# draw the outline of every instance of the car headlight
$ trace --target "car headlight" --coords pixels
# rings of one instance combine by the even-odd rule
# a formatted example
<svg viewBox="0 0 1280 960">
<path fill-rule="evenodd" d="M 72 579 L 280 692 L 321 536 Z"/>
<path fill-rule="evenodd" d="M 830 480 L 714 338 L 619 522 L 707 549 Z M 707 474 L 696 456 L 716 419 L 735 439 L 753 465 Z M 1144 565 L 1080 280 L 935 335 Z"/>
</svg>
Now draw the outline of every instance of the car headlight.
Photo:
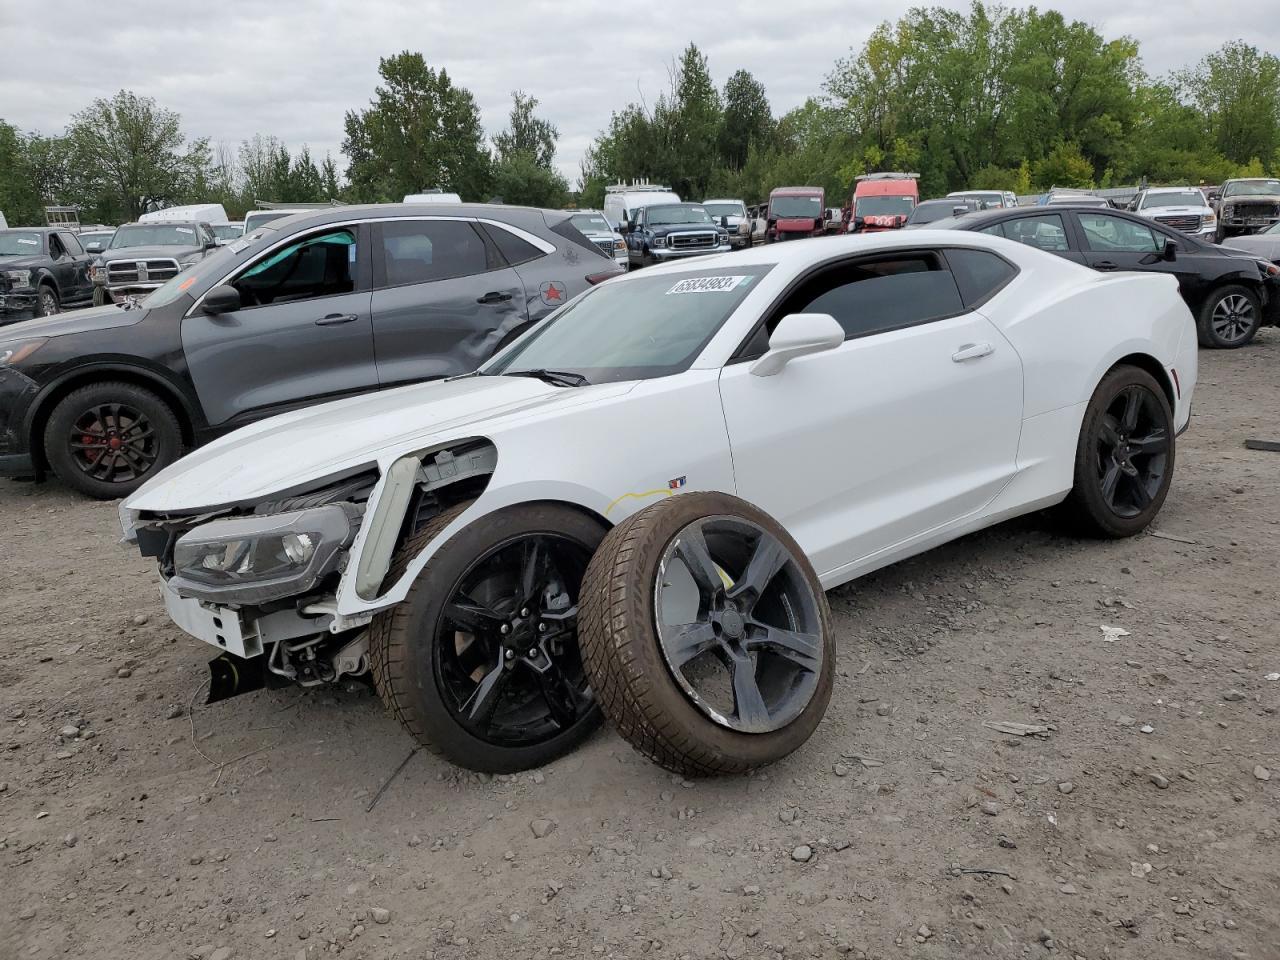
<svg viewBox="0 0 1280 960">
<path fill-rule="evenodd" d="M 1222 215 L 1224 219 L 1231 218 L 1234 214 L 1234 207 L 1231 205 L 1227 205 L 1222 208 Z"/>
<path fill-rule="evenodd" d="M 719 231 L 717 234 L 717 241 L 720 245 L 728 242 L 728 233 L 725 231 Z"/>
<path fill-rule="evenodd" d="M 30 286 L 31 274 L 31 270 L 9 270 L 2 273 L 14 286 L 21 287 L 25 287 Z"/>
<path fill-rule="evenodd" d="M 1202 216 L 1202 225 L 1207 226 L 1214 225 L 1217 219 L 1216 214 L 1212 212 L 1209 212 Z"/>
<path fill-rule="evenodd" d="M 615 252 L 623 252 L 626 250 L 626 246 L 625 241 L 619 238 L 614 240 L 614 248 Z"/>
<path fill-rule="evenodd" d="M 13 366 L 27 358 L 48 341 L 48 337 L 26 340 L 12 341 L 5 343 L 0 343 L 0 366 Z"/>
<path fill-rule="evenodd" d="M 106 282 L 107 278 L 107 269 L 105 265 L 101 264 L 93 264 L 89 270 L 89 276 L 92 281 L 97 282 Z"/>
<path fill-rule="evenodd" d="M 666 238 L 663 236 L 655 236 L 651 242 L 651 246 L 656 247 L 662 247 L 666 245 Z"/>
<path fill-rule="evenodd" d="M 285 513 L 214 520 L 185 533 L 174 546 L 174 576 L 168 583 L 182 596 L 223 604 L 258 604 L 304 593 L 313 588 L 322 578 L 337 569 L 355 535 L 363 511 L 361 507 L 345 502 Z"/>
</svg>

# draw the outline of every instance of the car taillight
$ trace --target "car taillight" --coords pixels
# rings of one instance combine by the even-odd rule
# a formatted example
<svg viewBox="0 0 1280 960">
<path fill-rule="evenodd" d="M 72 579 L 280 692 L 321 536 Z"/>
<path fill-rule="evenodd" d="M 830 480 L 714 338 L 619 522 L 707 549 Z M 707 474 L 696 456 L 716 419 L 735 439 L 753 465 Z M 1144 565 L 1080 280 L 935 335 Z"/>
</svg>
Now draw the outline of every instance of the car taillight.
<svg viewBox="0 0 1280 960">
<path fill-rule="evenodd" d="M 590 274 L 585 277 L 586 282 L 593 286 L 603 282 L 614 277 L 622 275 L 623 271 L 619 269 L 615 266 L 613 269 L 596 273 Z"/>
</svg>

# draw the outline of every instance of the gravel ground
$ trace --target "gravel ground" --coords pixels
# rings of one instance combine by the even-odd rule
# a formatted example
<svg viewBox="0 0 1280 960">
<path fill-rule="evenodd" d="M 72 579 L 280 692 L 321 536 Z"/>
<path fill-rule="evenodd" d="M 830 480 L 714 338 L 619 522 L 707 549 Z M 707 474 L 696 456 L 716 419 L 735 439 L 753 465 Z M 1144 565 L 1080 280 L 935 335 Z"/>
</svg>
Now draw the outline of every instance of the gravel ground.
<svg viewBox="0 0 1280 960">
<path fill-rule="evenodd" d="M 117 543 L 115 505 L 84 502 L 58 486 L 1 482 L 0 655 L 0 957 L 302 958 L 337 952 L 355 958 L 734 957 L 1280 957 L 1280 681 L 1277 590 L 1280 454 L 1244 450 L 1246 436 L 1280 439 L 1280 331 L 1267 330 L 1250 349 L 1204 354 L 1192 430 L 1180 443 L 1175 486 L 1154 535 L 1109 544 L 1064 538 L 1039 516 L 972 536 L 834 591 L 840 670 L 828 716 L 806 748 L 756 776 L 688 783 L 644 762 L 606 728 L 576 753 L 542 770 L 514 777 L 471 776 L 419 751 L 379 798 L 377 791 L 413 747 L 365 686 L 262 692 L 190 711 L 209 652 L 171 627 L 162 610 L 151 565 Z M 988 726 L 1001 720 L 1045 729 L 1019 737 Z M 1109 643 L 1101 625 L 1129 631 Z"/>
</svg>

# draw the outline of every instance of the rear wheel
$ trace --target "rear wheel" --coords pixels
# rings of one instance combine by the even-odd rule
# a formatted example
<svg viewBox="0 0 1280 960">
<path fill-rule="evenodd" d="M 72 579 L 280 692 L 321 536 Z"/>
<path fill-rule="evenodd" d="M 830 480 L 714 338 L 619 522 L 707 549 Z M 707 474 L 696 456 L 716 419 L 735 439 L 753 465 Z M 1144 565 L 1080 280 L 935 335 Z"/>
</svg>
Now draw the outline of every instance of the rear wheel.
<svg viewBox="0 0 1280 960">
<path fill-rule="evenodd" d="M 469 770 L 511 772 L 543 765 L 577 746 L 599 723 L 600 713 L 589 688 L 577 641 L 578 595 L 585 569 L 605 530 L 596 520 L 565 506 L 528 503 L 481 517 L 445 542 L 421 571 L 403 602 L 375 619 L 369 640 L 375 683 L 389 710 L 419 742 Z M 433 521 L 403 547 L 388 580 L 395 578 L 467 505 Z"/>
<path fill-rule="evenodd" d="M 56 291 L 53 287 L 46 283 L 41 285 L 38 290 L 35 315 L 39 317 L 53 316 L 60 313 L 60 300 Z"/>
<path fill-rule="evenodd" d="M 52 411 L 44 432 L 44 452 L 52 471 L 67 485 L 97 499 L 116 499 L 132 493 L 146 480 L 181 456 L 183 448 L 182 430 L 173 409 L 155 393 L 126 382 L 105 382 L 82 387 L 65 396 Z"/>
<path fill-rule="evenodd" d="M 1232 349 L 1244 346 L 1254 339 L 1262 323 L 1261 305 L 1257 293 L 1247 287 L 1233 284 L 1222 287 L 1211 292 L 1201 307 L 1197 321 L 1198 337 L 1201 345 L 1221 349 Z"/>
</svg>

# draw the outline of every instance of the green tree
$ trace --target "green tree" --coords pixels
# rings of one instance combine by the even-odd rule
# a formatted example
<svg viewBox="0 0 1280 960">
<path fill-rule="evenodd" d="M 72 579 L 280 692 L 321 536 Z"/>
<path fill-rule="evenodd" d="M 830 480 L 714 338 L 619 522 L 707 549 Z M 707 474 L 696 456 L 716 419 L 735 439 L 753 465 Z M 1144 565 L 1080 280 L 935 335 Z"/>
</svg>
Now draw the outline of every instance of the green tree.
<svg viewBox="0 0 1280 960">
<path fill-rule="evenodd" d="M 520 155 L 531 157 L 536 165 L 547 169 L 551 168 L 559 135 L 557 127 L 548 121 L 533 114 L 540 101 L 517 90 L 512 93 L 513 102 L 508 129 L 494 137 L 496 159 L 500 162 Z"/>
<path fill-rule="evenodd" d="M 1032 165 L 1032 173 L 1035 186 L 1042 189 L 1048 189 L 1054 187 L 1089 188 L 1094 185 L 1092 164 L 1083 155 L 1078 144 L 1071 142 L 1058 143 L 1043 159 Z"/>
<path fill-rule="evenodd" d="M 672 188 L 683 197 L 700 200 L 705 196 L 711 173 L 717 161 L 717 146 L 722 118 L 722 107 L 719 94 L 711 79 L 706 56 L 693 44 L 689 44 L 673 68 L 670 91 L 660 98 L 654 112 L 654 121 L 660 153 L 659 166 Z"/>
<path fill-rule="evenodd" d="M 724 109 L 719 141 L 720 159 L 733 170 L 740 170 L 746 163 L 752 144 L 765 145 L 773 133 L 774 121 L 764 86 L 746 70 L 740 69 L 731 76 L 724 86 Z"/>
<path fill-rule="evenodd" d="M 43 209 L 45 198 L 41 195 L 39 186 L 31 170 L 28 139 L 9 123 L 0 120 L 0 212 L 4 213 L 7 221 L 11 226 L 41 224 L 44 220 Z"/>
<path fill-rule="evenodd" d="M 167 206 L 190 198 L 193 183 L 208 181 L 211 157 L 207 139 L 185 140 L 178 113 L 159 107 L 155 100 L 122 90 L 110 99 L 99 99 L 73 116 L 66 132 L 70 163 L 78 182 L 77 191 L 95 215 L 107 222 L 118 222 L 135 218 L 154 205 Z"/>
<path fill-rule="evenodd" d="M 379 61 L 381 80 L 368 109 L 346 113 L 343 151 L 349 162 L 347 174 L 353 198 L 364 202 L 397 200 L 405 195 L 438 186 L 452 190 L 471 200 L 488 194 L 490 157 L 483 144 L 483 133 L 475 100 L 468 90 L 454 85 L 446 71 L 429 68 L 421 54 L 407 51 Z"/>
<path fill-rule="evenodd" d="M 1272 157 L 1280 147 L 1280 57 L 1237 40 L 1204 57 L 1196 66 L 1175 76 L 1185 97 L 1206 118 L 1208 134 L 1217 150 L 1230 161 L 1244 165 L 1253 158 Z"/>
<path fill-rule="evenodd" d="M 492 192 L 505 203 L 545 207 L 561 207 L 568 201 L 568 182 L 553 166 L 558 130 L 552 123 L 535 115 L 538 100 L 515 90 L 509 128 L 494 138 L 495 156 L 491 172 Z"/>
</svg>

